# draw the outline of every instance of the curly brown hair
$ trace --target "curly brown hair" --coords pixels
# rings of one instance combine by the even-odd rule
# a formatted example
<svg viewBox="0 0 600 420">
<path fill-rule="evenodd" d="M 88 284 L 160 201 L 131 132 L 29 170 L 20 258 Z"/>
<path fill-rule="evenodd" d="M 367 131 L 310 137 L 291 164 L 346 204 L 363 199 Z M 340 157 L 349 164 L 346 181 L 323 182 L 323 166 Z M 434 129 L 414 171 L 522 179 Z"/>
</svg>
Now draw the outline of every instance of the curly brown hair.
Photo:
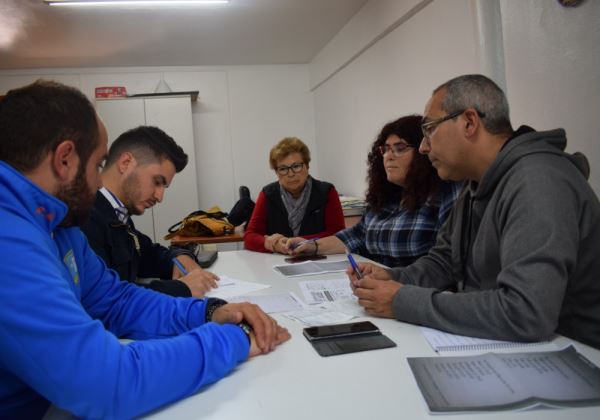
<svg viewBox="0 0 600 420">
<path fill-rule="evenodd" d="M 432 166 L 427 156 L 415 152 L 406 176 L 406 186 L 402 187 L 388 181 L 379 147 L 384 145 L 389 136 L 395 135 L 404 140 L 414 147 L 418 149 L 423 136 L 420 126 L 423 117 L 419 115 L 408 115 L 386 124 L 382 129 L 372 146 L 367 158 L 368 168 L 367 179 L 368 187 L 366 195 L 366 200 L 371 209 L 377 212 L 381 211 L 385 205 L 391 202 L 398 202 L 409 211 L 414 211 L 425 203 L 428 197 L 436 192 L 441 182 L 436 170 Z"/>
</svg>

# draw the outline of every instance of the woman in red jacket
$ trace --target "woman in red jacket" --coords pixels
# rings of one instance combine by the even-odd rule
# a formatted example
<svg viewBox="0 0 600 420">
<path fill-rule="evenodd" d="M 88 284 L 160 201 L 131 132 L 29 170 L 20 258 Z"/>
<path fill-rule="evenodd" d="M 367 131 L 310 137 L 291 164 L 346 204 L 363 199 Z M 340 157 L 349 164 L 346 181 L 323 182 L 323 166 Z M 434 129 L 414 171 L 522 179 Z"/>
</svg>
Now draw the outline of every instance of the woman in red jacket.
<svg viewBox="0 0 600 420">
<path fill-rule="evenodd" d="M 271 149 L 269 158 L 270 166 L 276 173 L 279 181 L 266 185 L 258 196 L 254 210 L 245 232 L 244 241 L 246 249 L 261 252 L 276 252 L 287 253 L 285 246 L 288 238 L 299 236 L 308 239 L 332 235 L 345 227 L 343 214 L 337 191 L 332 184 L 314 179 L 309 174 L 310 150 L 300 139 L 291 137 L 283 139 Z"/>
</svg>

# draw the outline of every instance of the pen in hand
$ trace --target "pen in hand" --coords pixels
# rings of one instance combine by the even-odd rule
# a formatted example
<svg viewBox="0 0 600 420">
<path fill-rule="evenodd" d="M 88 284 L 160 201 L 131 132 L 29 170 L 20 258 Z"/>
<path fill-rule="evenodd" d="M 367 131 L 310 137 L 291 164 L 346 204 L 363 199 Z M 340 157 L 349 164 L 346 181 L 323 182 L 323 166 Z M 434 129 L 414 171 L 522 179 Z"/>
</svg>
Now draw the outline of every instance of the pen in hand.
<svg viewBox="0 0 600 420">
<path fill-rule="evenodd" d="M 181 272 L 184 275 L 188 275 L 188 272 L 180 261 L 175 258 L 172 258 L 173 263 L 174 263 Z"/>
<path fill-rule="evenodd" d="M 348 250 L 346 254 L 346 255 L 355 274 L 358 279 L 362 279 L 363 278 L 363 274 L 359 269 L 357 264 L 352 255 Z"/>
</svg>

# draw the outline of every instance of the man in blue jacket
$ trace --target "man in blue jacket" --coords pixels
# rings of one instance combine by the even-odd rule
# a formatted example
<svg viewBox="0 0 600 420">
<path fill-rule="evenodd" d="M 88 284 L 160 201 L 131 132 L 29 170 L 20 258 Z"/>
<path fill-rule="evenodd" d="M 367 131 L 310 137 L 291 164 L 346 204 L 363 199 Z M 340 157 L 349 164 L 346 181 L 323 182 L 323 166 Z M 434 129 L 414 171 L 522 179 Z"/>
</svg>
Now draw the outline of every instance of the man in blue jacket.
<svg viewBox="0 0 600 420">
<path fill-rule="evenodd" d="M 51 403 L 82 418 L 130 418 L 185 397 L 220 379 L 248 357 L 268 352 L 289 338 L 289 333 L 253 304 L 229 304 L 212 299 L 175 298 L 121 281 L 91 249 L 78 226 L 84 222 L 93 204 L 96 190 L 101 186 L 99 171 L 106 156 L 107 134 L 92 105 L 78 90 L 51 82 L 39 81 L 31 85 L 11 91 L 0 102 L 0 253 L 0 418 L 41 418 Z M 118 337 L 139 340 L 126 345 L 120 344 Z"/>
</svg>

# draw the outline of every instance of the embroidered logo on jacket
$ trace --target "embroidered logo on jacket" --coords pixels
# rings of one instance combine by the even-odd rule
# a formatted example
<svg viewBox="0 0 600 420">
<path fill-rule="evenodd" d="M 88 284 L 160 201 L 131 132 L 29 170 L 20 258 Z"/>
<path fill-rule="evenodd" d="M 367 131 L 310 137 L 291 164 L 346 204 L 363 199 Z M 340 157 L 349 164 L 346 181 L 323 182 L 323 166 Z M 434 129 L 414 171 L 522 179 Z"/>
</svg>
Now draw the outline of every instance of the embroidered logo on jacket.
<svg viewBox="0 0 600 420">
<path fill-rule="evenodd" d="M 75 285 L 79 283 L 79 276 L 77 267 L 76 262 L 74 256 L 73 250 L 71 248 L 65 255 L 63 259 L 64 264 L 65 264 L 69 271 L 73 279 Z"/>
</svg>

